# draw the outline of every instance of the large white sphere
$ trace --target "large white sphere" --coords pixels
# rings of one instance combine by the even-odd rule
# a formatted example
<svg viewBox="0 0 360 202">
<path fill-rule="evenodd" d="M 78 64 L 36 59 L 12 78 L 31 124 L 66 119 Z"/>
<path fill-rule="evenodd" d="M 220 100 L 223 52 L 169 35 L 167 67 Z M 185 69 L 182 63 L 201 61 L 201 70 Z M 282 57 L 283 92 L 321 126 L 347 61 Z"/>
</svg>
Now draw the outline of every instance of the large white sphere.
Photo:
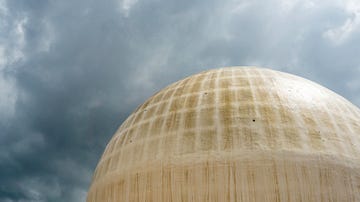
<svg viewBox="0 0 360 202">
<path fill-rule="evenodd" d="M 314 201 L 360 201 L 360 110 L 342 97 L 329 90 L 303 78 L 267 69 L 248 67 L 234 67 L 206 71 L 181 80 L 158 92 L 135 110 L 121 126 L 111 140 L 97 166 L 87 198 L 87 202 L 150 201 L 156 202 L 185 201 L 285 201 Z"/>
</svg>

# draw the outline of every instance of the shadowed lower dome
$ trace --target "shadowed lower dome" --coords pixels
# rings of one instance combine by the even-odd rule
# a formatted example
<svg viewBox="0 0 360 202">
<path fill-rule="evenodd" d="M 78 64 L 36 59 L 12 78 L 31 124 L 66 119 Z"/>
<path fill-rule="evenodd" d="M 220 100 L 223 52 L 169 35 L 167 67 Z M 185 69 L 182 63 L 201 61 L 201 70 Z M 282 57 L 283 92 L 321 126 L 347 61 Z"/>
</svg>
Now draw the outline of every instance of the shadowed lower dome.
<svg viewBox="0 0 360 202">
<path fill-rule="evenodd" d="M 252 67 L 234 67 L 206 71 L 189 77 L 175 83 L 158 92 L 136 109 L 120 127 L 107 146 L 97 166 L 87 198 L 87 202 L 132 201 L 260 201 L 360 201 L 360 110 L 345 99 L 329 90 L 303 78 L 272 70 Z"/>
</svg>

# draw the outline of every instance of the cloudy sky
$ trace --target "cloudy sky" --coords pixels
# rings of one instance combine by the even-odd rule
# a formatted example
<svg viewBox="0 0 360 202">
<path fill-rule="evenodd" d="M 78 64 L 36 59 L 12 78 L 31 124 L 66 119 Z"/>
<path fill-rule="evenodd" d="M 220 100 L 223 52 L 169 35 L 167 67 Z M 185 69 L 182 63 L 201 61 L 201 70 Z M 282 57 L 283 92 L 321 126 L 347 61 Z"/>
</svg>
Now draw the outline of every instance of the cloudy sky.
<svg viewBox="0 0 360 202">
<path fill-rule="evenodd" d="M 70 1 L 52 0 L 0 0 L 0 202 L 61 201 L 73 202 L 84 201 L 93 172 L 103 150 L 112 135 L 133 109 L 156 91 L 177 80 L 206 69 L 224 66 L 247 65 L 263 66 L 295 74 L 320 83 L 360 106 L 360 3 L 356 0 L 341 1 L 337 0 L 231 0 L 227 1 L 203 0 L 74 0 Z"/>
</svg>

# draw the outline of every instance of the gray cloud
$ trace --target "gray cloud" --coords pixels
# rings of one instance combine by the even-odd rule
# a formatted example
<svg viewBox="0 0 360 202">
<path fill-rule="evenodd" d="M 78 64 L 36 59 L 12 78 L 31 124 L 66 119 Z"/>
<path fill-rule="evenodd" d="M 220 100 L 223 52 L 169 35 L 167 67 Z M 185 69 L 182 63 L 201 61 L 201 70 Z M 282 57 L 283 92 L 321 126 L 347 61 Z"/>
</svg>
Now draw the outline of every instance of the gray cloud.
<svg viewBox="0 0 360 202">
<path fill-rule="evenodd" d="M 356 1 L 341 3 L 334 1 L 289 1 L 275 0 L 267 2 L 259 1 L 168 1 L 153 0 L 95 1 L 78 0 L 70 2 L 58 1 L 4 1 L 0 2 L 0 60 L 0 182 L 0 201 L 84 201 L 93 170 L 106 144 L 116 129 L 135 107 L 156 91 L 181 78 L 209 68 L 237 65 L 256 65 L 274 68 L 306 77 L 330 88 L 360 106 L 360 60 L 356 54 L 360 52 L 360 7 Z"/>
</svg>

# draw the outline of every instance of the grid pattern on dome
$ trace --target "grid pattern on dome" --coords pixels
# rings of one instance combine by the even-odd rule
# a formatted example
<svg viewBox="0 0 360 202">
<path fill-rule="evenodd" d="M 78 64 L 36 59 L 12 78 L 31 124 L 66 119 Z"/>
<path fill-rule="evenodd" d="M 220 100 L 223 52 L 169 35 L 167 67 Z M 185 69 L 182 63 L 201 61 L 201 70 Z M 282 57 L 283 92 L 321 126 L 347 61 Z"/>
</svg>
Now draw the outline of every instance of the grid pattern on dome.
<svg viewBox="0 0 360 202">
<path fill-rule="evenodd" d="M 360 134 L 360 114 L 357 108 L 346 102 L 340 97 L 310 82 L 308 84 L 318 89 L 325 96 L 329 94 L 333 96 L 331 100 L 313 100 L 311 105 L 305 102 L 292 105 L 293 88 L 289 88 L 288 92 L 279 91 L 279 85 L 283 82 L 277 80 L 278 76 L 303 84 L 304 79 L 270 70 L 261 70 L 254 68 L 227 68 L 219 70 L 212 70 L 184 79 L 169 86 L 153 96 L 142 105 L 124 122 L 108 145 L 99 163 L 94 177 L 95 181 L 110 172 L 130 169 L 141 162 L 202 153 L 259 150 L 319 151 L 330 154 L 334 153 L 346 156 L 354 156 L 359 157 L 359 137 L 353 134 Z"/>
<path fill-rule="evenodd" d="M 211 70 L 184 79 L 171 85 L 157 93 L 134 111 L 118 130 L 107 146 L 95 172 L 88 196 L 87 202 L 112 201 L 315 201 L 360 201 L 360 143 L 360 111 L 345 99 L 318 85 L 298 77 L 266 69 L 252 68 L 224 68 L 217 70 Z"/>
</svg>

